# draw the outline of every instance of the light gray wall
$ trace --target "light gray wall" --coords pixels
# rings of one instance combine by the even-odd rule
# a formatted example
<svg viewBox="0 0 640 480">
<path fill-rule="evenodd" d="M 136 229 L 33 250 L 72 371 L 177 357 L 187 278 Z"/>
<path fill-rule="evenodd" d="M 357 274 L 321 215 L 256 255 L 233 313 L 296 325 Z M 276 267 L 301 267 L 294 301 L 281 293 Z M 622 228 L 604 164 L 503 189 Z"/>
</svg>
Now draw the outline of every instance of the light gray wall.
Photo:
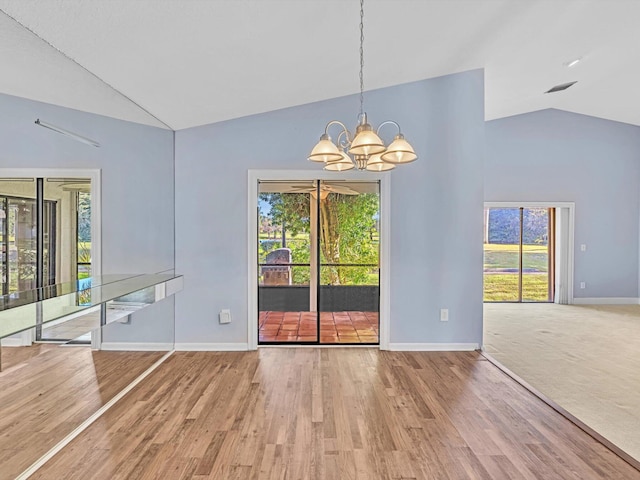
<svg viewBox="0 0 640 480">
<path fill-rule="evenodd" d="M 377 124 L 386 119 L 397 120 L 421 157 L 419 161 L 391 172 L 391 337 L 392 343 L 482 343 L 482 239 L 484 119 L 483 104 L 483 71 L 473 71 L 369 92 L 365 101 L 370 120 Z M 252 169 L 320 169 L 305 159 L 329 120 L 336 118 L 355 125 L 359 97 L 350 96 L 176 132 L 176 270 L 185 275 L 185 289 L 176 300 L 176 343 L 247 343 L 247 170 Z M 227 325 L 218 325 L 217 312 L 223 308 L 232 308 L 233 322 Z M 439 308 L 450 308 L 450 322 L 439 321 Z"/>
<path fill-rule="evenodd" d="M 102 169 L 102 273 L 151 273 L 174 269 L 174 217 L 173 132 L 6 95 L 0 94 L 0 168 L 59 168 Z M 133 324 L 110 330 L 105 341 L 173 342 L 173 328 L 174 310 L 173 299 L 168 299 L 135 314 Z M 36 117 L 102 143 L 100 148 L 91 147 L 34 124 Z"/>
<path fill-rule="evenodd" d="M 485 201 L 575 201 L 575 297 L 638 297 L 639 243 L 640 127 L 562 111 L 551 109 L 488 122 L 486 128 Z M 580 252 L 580 244 L 587 244 L 587 251 Z M 586 282 L 586 289 L 579 289 L 580 282 Z"/>
</svg>

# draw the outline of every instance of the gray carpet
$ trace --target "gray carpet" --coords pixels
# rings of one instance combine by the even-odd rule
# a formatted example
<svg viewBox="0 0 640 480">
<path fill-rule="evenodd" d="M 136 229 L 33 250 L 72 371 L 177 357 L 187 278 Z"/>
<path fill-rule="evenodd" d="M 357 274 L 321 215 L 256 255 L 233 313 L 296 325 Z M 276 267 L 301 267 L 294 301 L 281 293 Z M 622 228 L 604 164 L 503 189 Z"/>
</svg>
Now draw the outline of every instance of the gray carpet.
<svg viewBox="0 0 640 480">
<path fill-rule="evenodd" d="M 634 458 L 640 461 L 640 305 L 587 306 L 544 304 L 484 304 L 484 348 L 487 353 L 536 389 Z"/>
</svg>

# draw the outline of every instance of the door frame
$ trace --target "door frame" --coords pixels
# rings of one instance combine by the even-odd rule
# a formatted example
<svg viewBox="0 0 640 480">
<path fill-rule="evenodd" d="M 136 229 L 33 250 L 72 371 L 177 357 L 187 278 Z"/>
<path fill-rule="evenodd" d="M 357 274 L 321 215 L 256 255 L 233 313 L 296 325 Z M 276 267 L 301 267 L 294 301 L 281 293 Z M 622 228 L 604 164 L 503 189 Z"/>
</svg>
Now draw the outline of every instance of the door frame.
<svg viewBox="0 0 640 480">
<path fill-rule="evenodd" d="M 555 269 L 555 297 L 552 303 L 574 304 L 574 246 L 575 224 L 575 202 L 552 202 L 536 201 L 534 202 L 484 202 L 484 208 L 556 208 Z M 560 214 L 563 209 L 567 215 Z"/>
<path fill-rule="evenodd" d="M 258 241 L 257 213 L 258 209 L 258 184 L 259 180 L 272 181 L 276 180 L 289 181 L 322 180 L 338 181 L 342 180 L 363 181 L 378 181 L 380 185 L 380 271 L 379 346 L 380 350 L 388 350 L 390 339 L 390 228 L 390 178 L 388 174 L 356 171 L 340 172 L 330 172 L 323 170 L 250 170 L 248 172 L 247 248 L 248 268 L 247 303 L 248 331 L 247 341 L 249 350 L 256 350 L 258 346 L 258 250 L 256 246 Z M 325 345 L 312 345 L 316 347 Z"/>
</svg>

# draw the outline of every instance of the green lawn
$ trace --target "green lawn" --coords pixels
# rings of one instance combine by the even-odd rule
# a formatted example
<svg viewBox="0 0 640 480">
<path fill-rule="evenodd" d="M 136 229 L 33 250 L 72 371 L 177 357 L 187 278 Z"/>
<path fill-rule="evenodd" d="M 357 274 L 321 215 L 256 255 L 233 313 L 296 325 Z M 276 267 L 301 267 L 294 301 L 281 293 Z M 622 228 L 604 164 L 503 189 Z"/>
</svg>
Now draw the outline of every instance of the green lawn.
<svg viewBox="0 0 640 480">
<path fill-rule="evenodd" d="M 518 301 L 518 274 L 485 274 L 484 279 L 484 301 Z M 548 301 L 548 279 L 547 275 L 533 274 L 523 275 L 523 301 Z"/>
<path fill-rule="evenodd" d="M 484 301 L 518 301 L 518 266 L 519 245 L 484 244 Z M 548 251 L 546 245 L 523 245 L 523 301 L 548 301 Z M 503 271 L 507 269 L 516 271 Z"/>
</svg>

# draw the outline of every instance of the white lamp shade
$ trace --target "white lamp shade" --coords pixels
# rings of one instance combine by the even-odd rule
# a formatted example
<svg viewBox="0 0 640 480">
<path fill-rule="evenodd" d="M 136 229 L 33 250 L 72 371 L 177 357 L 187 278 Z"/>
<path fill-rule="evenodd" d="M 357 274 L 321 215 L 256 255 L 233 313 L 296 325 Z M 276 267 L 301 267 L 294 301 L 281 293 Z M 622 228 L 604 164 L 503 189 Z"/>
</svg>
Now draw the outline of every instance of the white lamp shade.
<svg viewBox="0 0 640 480">
<path fill-rule="evenodd" d="M 326 162 L 338 161 L 342 159 L 342 154 L 336 145 L 328 137 L 323 139 L 324 135 L 317 144 L 316 144 L 308 158 L 308 160 L 318 162 Z"/>
<path fill-rule="evenodd" d="M 411 145 L 405 140 L 403 135 L 399 134 L 389 146 L 386 152 L 381 155 L 381 159 L 385 162 L 393 164 L 402 164 L 409 163 L 417 159 L 417 157 Z"/>
<path fill-rule="evenodd" d="M 353 169 L 355 166 L 353 162 L 349 156 L 344 153 L 341 154 L 341 159 L 336 161 L 327 162 L 324 169 L 330 171 L 344 171 Z"/>
<path fill-rule="evenodd" d="M 354 138 L 349 149 L 349 153 L 356 155 L 371 156 L 385 151 L 385 146 L 383 142 L 373 130 L 369 129 L 362 129 Z"/>
<path fill-rule="evenodd" d="M 380 154 L 370 156 L 367 162 L 366 169 L 368 171 L 377 171 L 375 172 L 387 171 L 395 168 L 395 165 L 382 161 Z"/>
</svg>

